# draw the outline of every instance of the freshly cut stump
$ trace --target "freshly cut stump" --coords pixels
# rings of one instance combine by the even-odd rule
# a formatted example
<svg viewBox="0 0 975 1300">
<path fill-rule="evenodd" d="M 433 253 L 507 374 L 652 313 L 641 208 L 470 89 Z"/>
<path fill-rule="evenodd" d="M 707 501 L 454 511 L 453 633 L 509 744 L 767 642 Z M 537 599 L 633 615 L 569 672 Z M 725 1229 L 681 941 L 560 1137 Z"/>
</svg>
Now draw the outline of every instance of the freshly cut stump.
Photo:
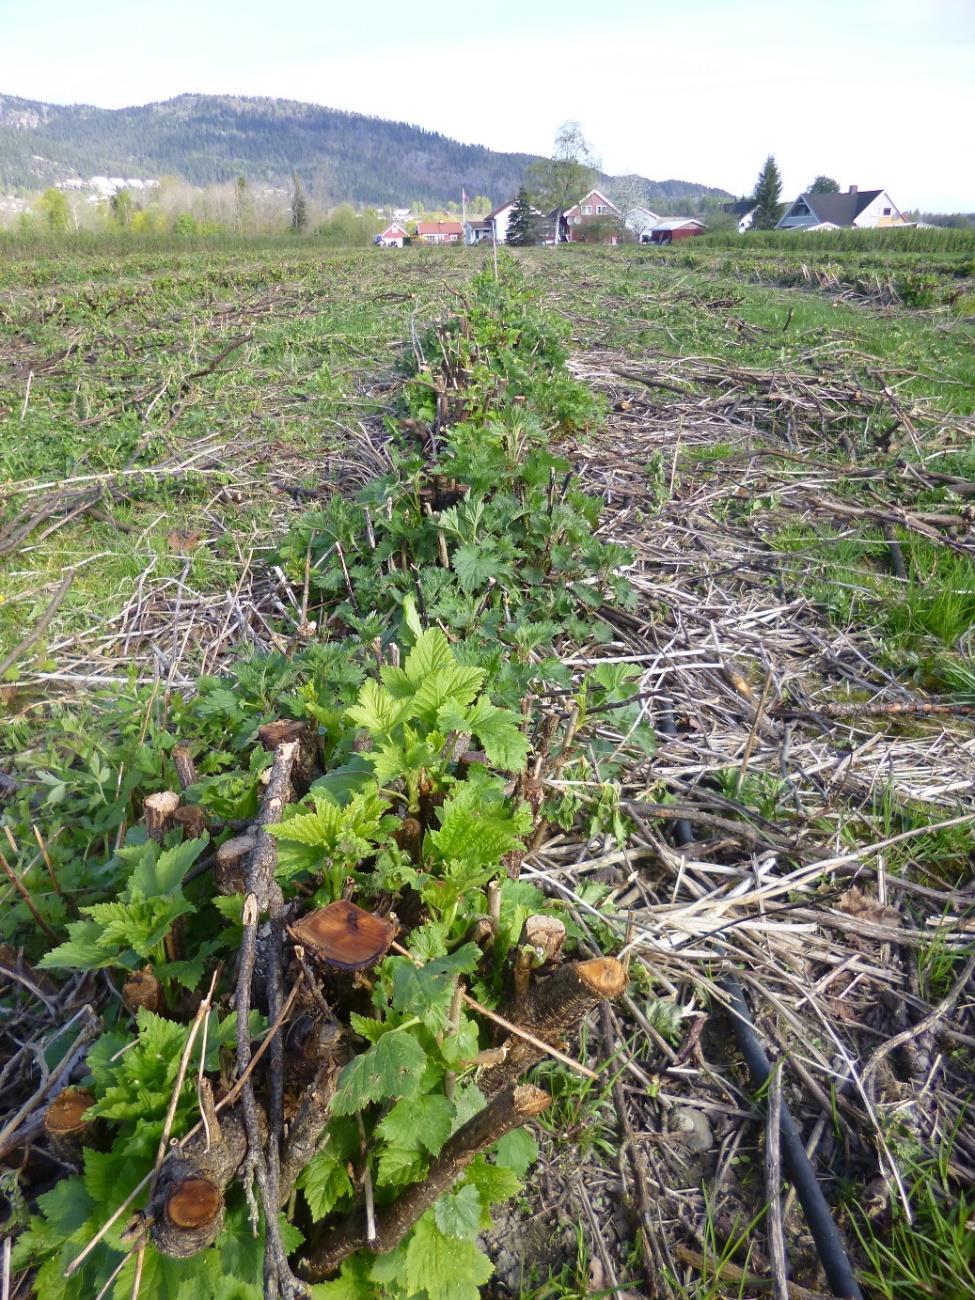
<svg viewBox="0 0 975 1300">
<path fill-rule="evenodd" d="M 322 964 L 344 971 L 359 971 L 375 965 L 385 954 L 393 940 L 397 929 L 390 919 L 368 912 L 348 900 L 338 900 L 306 916 L 288 928 L 291 939 L 304 947 Z"/>
</svg>

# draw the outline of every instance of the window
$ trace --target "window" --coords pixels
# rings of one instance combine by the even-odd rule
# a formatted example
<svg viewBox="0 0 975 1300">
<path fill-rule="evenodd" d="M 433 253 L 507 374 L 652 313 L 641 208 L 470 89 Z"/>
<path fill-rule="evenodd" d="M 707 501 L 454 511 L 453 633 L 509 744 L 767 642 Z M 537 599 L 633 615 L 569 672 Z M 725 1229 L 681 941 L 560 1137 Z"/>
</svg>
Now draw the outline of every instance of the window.
<svg viewBox="0 0 975 1300">
<path fill-rule="evenodd" d="M 582 213 L 584 216 L 588 216 L 592 214 L 592 209 L 591 205 L 587 204 L 582 207 Z"/>
<path fill-rule="evenodd" d="M 890 216 L 892 211 L 890 207 L 885 207 L 883 210 L 883 216 Z"/>
<path fill-rule="evenodd" d="M 809 214 L 809 208 L 804 202 L 800 201 L 794 204 L 790 214 L 792 216 L 803 216 Z"/>
<path fill-rule="evenodd" d="M 606 205 L 601 204 L 597 204 L 595 209 L 596 215 L 604 215 L 607 211 Z"/>
</svg>

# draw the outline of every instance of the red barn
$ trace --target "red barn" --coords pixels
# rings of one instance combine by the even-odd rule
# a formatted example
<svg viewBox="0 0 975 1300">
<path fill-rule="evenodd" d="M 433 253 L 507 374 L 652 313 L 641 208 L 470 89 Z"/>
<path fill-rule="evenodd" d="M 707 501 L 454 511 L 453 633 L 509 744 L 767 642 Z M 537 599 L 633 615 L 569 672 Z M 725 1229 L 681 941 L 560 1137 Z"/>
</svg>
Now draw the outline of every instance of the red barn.
<svg viewBox="0 0 975 1300">
<path fill-rule="evenodd" d="M 641 243 L 668 244 L 692 237 L 704 235 L 707 229 L 703 222 L 693 218 L 678 217 L 674 218 L 665 218 L 658 221 L 641 235 Z"/>
</svg>

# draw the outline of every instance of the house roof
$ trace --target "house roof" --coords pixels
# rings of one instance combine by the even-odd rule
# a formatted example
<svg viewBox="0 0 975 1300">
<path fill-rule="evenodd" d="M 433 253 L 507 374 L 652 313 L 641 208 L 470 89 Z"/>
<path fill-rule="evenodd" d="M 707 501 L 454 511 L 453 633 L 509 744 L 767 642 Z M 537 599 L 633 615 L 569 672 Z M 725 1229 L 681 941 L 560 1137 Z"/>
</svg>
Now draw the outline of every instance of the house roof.
<svg viewBox="0 0 975 1300">
<path fill-rule="evenodd" d="M 820 222 L 828 222 L 838 226 L 851 226 L 856 218 L 884 191 L 881 189 L 839 193 L 813 193 L 805 192 L 800 196 Z"/>
<path fill-rule="evenodd" d="M 704 228 L 705 223 L 697 219 L 688 217 L 676 217 L 659 220 L 653 225 L 652 230 L 661 230 L 659 231 L 674 230 L 692 224 L 698 225 Z"/>
<path fill-rule="evenodd" d="M 382 238 L 394 233 L 405 237 L 407 233 L 403 226 L 397 222 L 393 222 L 384 229 L 381 233 Z"/>
<path fill-rule="evenodd" d="M 438 222 L 421 221 L 417 223 L 417 235 L 448 234 L 463 234 L 463 224 L 454 221 Z"/>
<path fill-rule="evenodd" d="M 488 213 L 485 221 L 489 222 L 502 213 L 506 209 L 515 205 L 517 201 L 517 196 L 507 200 Z"/>
<path fill-rule="evenodd" d="M 595 197 L 614 211 L 618 213 L 619 209 L 604 193 L 596 188 L 593 188 L 565 211 L 571 212 L 578 208 L 591 199 Z"/>
<path fill-rule="evenodd" d="M 468 218 L 465 224 L 468 227 L 473 230 L 478 229 L 486 229 L 490 227 L 490 221 L 486 218 L 482 219 L 476 218 Z"/>
<path fill-rule="evenodd" d="M 725 203 L 720 205 L 722 211 L 729 214 L 739 216 L 744 216 L 753 211 L 756 206 L 755 200 L 753 199 L 744 199 L 729 203 Z"/>
</svg>

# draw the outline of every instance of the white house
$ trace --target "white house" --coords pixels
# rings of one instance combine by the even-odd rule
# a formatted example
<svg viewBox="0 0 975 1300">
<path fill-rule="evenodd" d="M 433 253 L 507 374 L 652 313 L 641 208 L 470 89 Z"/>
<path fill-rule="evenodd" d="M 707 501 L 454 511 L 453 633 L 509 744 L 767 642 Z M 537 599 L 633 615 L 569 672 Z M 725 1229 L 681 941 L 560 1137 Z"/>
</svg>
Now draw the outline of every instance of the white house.
<svg viewBox="0 0 975 1300">
<path fill-rule="evenodd" d="M 508 226 L 518 198 L 514 197 L 500 205 L 490 212 L 485 219 L 486 232 L 481 238 L 495 239 L 498 244 L 506 243 Z"/>
<path fill-rule="evenodd" d="M 403 248 L 404 244 L 408 237 L 406 229 L 396 221 L 388 226 L 376 237 L 375 242 L 378 246 Z"/>
<path fill-rule="evenodd" d="M 735 218 L 738 233 L 742 234 L 752 227 L 756 206 L 753 199 L 744 199 L 731 203 L 721 204 L 721 210 Z"/>
<path fill-rule="evenodd" d="M 642 238 L 643 234 L 660 220 L 660 216 L 647 208 L 639 205 L 627 209 L 623 224 L 633 233 L 639 243 Z"/>
<path fill-rule="evenodd" d="M 886 189 L 860 191 L 854 184 L 845 193 L 818 193 L 804 192 L 789 206 L 776 228 L 783 230 L 800 230 L 846 228 L 871 228 L 905 226 L 911 225 L 893 203 Z"/>
</svg>

